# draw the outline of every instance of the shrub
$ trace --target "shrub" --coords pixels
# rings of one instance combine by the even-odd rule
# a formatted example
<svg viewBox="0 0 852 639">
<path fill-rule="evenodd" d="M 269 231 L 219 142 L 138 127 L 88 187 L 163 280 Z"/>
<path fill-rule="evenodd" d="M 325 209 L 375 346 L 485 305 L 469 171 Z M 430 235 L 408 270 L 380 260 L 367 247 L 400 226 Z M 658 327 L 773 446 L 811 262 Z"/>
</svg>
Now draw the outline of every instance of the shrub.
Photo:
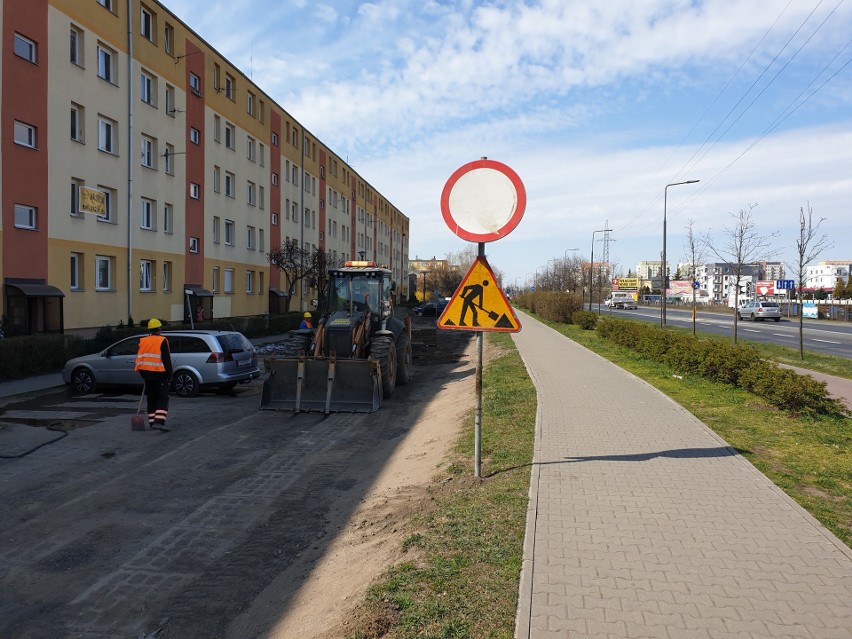
<svg viewBox="0 0 852 639">
<path fill-rule="evenodd" d="M 534 293 L 536 300 L 535 305 L 538 310 L 536 312 L 543 318 L 549 321 L 564 323 L 571 323 L 572 314 L 577 311 L 582 309 L 582 300 L 574 294 L 555 291 L 543 291 Z"/>
<path fill-rule="evenodd" d="M 598 316 L 596 313 L 588 311 L 579 310 L 572 313 L 572 323 L 575 324 L 584 330 L 594 330 L 598 322 Z"/>
</svg>

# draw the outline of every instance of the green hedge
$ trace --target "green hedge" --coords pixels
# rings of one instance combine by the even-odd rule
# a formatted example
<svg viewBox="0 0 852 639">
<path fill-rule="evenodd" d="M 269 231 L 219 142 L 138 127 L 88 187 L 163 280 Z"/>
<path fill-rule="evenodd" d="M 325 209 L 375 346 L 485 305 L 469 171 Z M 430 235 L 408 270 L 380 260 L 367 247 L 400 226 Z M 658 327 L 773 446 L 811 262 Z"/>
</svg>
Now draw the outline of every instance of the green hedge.
<svg viewBox="0 0 852 639">
<path fill-rule="evenodd" d="M 571 323 L 573 313 L 581 310 L 583 306 L 582 298 L 574 294 L 555 291 L 536 291 L 522 293 L 512 299 L 513 304 L 536 314 L 549 321 L 565 323 Z"/>
<path fill-rule="evenodd" d="M 817 414 L 839 414 L 845 412 L 843 404 L 828 396 L 825 383 L 787 369 L 780 368 L 777 363 L 764 360 L 754 347 L 716 339 L 699 339 L 688 334 L 669 331 L 653 325 L 638 322 L 601 318 L 596 325 L 599 335 L 619 345 L 635 351 L 648 358 L 663 362 L 679 373 L 698 376 L 739 387 L 763 398 L 782 409 L 794 413 Z"/>
<path fill-rule="evenodd" d="M 22 378 L 60 371 L 67 360 L 78 356 L 99 352 L 111 344 L 130 335 L 146 332 L 147 318 L 136 324 L 100 327 L 94 338 L 58 334 L 21 336 L 0 338 L 0 381 Z M 236 330 L 251 338 L 282 334 L 299 327 L 303 313 L 294 311 L 284 314 L 215 319 L 194 324 L 197 329 Z M 188 329 L 190 325 L 177 322 L 163 322 L 164 330 L 175 330 Z"/>
<path fill-rule="evenodd" d="M 572 318 L 572 322 L 584 330 L 595 330 L 598 320 L 598 316 L 595 312 L 579 310 L 573 313 Z"/>
</svg>

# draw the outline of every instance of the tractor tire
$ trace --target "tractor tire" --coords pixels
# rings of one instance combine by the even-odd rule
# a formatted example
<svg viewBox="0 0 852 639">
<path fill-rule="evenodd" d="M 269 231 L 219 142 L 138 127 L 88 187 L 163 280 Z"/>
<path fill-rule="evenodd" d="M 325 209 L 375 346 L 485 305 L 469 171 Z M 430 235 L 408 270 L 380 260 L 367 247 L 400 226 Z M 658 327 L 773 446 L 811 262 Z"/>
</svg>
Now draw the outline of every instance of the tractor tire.
<svg viewBox="0 0 852 639">
<path fill-rule="evenodd" d="M 396 344 L 396 385 L 406 385 L 411 379 L 412 352 L 411 339 L 407 332 L 402 332 L 399 337 Z"/>
<path fill-rule="evenodd" d="M 396 351 L 394 342 L 390 337 L 384 336 L 377 336 L 373 338 L 371 345 L 371 351 L 369 359 L 378 362 L 380 366 L 382 381 L 382 391 L 384 399 L 390 397 L 396 385 Z"/>
</svg>

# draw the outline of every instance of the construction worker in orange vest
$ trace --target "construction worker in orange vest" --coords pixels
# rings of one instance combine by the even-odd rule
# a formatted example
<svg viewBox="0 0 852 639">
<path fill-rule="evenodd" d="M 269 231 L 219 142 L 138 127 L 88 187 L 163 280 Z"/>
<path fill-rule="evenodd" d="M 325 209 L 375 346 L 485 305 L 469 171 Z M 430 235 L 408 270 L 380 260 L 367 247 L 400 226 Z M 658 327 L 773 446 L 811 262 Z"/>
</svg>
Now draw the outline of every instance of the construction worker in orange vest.
<svg viewBox="0 0 852 639">
<path fill-rule="evenodd" d="M 141 375 L 145 383 L 145 391 L 147 399 L 147 410 L 150 427 L 167 433 L 169 429 L 165 425 L 168 412 L 169 394 L 169 388 L 173 372 L 169 344 L 166 338 L 160 335 L 162 324 L 157 318 L 151 318 L 147 325 L 150 334 L 140 339 L 135 368 Z"/>
<path fill-rule="evenodd" d="M 306 311 L 303 315 L 303 319 L 300 324 L 299 329 L 313 329 L 312 322 L 312 317 L 311 313 Z"/>
</svg>

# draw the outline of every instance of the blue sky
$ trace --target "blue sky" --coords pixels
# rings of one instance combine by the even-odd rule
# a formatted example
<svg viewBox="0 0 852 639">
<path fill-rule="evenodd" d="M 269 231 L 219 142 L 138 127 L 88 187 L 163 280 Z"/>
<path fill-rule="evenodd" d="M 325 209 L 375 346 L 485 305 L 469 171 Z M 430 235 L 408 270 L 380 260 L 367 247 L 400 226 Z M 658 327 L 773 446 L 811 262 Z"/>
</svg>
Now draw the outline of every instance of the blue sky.
<svg viewBox="0 0 852 639">
<path fill-rule="evenodd" d="M 625 273 L 641 260 L 659 260 L 662 243 L 663 193 L 665 184 L 699 178 L 699 184 L 668 188 L 668 258 L 673 265 L 684 256 L 684 229 L 691 218 L 696 235 L 708 234 L 719 242 L 733 213 L 757 203 L 753 213 L 759 232 L 773 235 L 774 259 L 794 261 L 799 209 L 810 205 L 835 246 L 819 258 L 852 260 L 852 3 L 841 0 L 641 0 L 454 1 L 165 0 L 168 7 L 357 170 L 411 219 L 410 257 L 441 257 L 468 245 L 449 231 L 440 213 L 440 195 L 445 182 L 458 167 L 484 156 L 508 164 L 524 182 L 528 199 L 523 220 L 510 235 L 485 247 L 491 265 L 505 274 L 504 286 L 523 282 L 552 259 L 574 254 L 588 258 L 594 230 L 611 227 L 610 260 Z"/>
</svg>

